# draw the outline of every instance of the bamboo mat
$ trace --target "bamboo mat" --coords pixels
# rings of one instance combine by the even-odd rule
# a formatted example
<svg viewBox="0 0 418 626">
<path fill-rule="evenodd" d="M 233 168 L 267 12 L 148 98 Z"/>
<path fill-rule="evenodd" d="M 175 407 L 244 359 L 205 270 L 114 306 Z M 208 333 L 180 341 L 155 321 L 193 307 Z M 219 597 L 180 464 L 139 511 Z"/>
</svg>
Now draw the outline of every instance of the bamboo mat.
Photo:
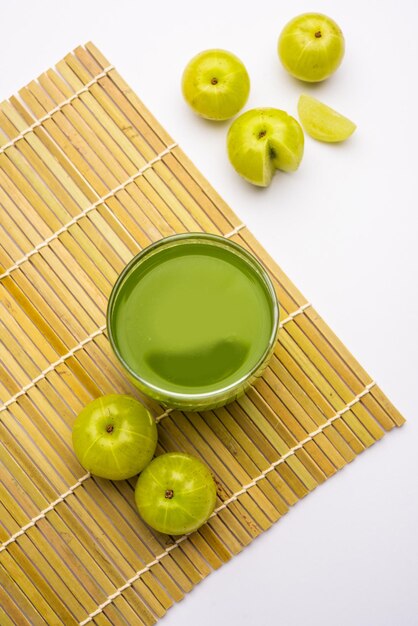
<svg viewBox="0 0 418 626">
<path fill-rule="evenodd" d="M 208 574 L 226 562 L 282 516 L 289 508 L 404 419 L 309 304 L 133 93 L 113 67 L 91 43 L 75 51 L 0 106 L 1 312 L 0 318 L 1 524 L 1 625 L 35 626 L 46 624 L 151 625 Z M 106 303 L 113 283 L 125 264 L 142 248 L 164 236 L 187 231 L 205 231 L 229 237 L 257 255 L 271 272 L 281 306 L 281 330 L 272 363 L 246 396 L 227 407 L 199 414 L 168 411 L 143 398 L 159 422 L 159 451 L 182 450 L 201 457 L 210 467 L 217 481 L 219 500 L 214 514 L 206 525 L 188 537 L 173 538 L 154 533 L 141 522 L 134 505 L 134 480 L 113 483 L 87 475 L 74 456 L 71 444 L 71 426 L 81 407 L 99 395 L 115 391 L 139 395 L 124 376 L 112 354 L 105 332 Z"/>
</svg>

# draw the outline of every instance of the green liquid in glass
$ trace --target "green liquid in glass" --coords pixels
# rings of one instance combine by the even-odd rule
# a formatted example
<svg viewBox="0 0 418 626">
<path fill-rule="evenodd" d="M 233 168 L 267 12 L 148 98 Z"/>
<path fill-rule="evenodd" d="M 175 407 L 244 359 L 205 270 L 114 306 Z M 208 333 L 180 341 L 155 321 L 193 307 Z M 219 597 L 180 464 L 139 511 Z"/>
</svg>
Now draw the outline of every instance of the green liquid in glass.
<svg viewBox="0 0 418 626">
<path fill-rule="evenodd" d="M 200 394 L 223 388 L 237 381 L 253 369 L 265 353 L 271 337 L 274 322 L 270 294 L 256 270 L 244 259 L 228 250 L 203 241 L 168 247 L 147 258 L 130 272 L 121 286 L 112 313 L 114 339 L 117 350 L 130 369 L 141 378 L 156 387 L 175 393 Z"/>
</svg>

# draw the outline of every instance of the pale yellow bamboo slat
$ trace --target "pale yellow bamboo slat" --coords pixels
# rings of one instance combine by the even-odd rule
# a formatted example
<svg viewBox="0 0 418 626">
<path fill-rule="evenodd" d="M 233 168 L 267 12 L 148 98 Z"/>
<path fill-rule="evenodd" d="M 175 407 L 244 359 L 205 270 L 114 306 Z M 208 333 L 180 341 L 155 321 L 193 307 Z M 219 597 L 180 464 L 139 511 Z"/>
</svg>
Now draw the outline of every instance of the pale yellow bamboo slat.
<svg viewBox="0 0 418 626">
<path fill-rule="evenodd" d="M 29 271 L 29 276 L 30 276 L 33 281 L 36 277 L 33 271 Z M 16 280 L 22 284 L 22 286 L 24 285 L 28 285 L 22 279 L 22 277 L 20 277 L 19 281 L 16 277 L 15 280 Z M 40 306 L 42 311 L 43 306 L 41 305 L 37 305 Z M 91 328 L 95 328 L 97 327 L 93 327 Z M 49 317 L 47 316 L 46 316 L 47 318 Z M 48 256 L 48 253 L 47 254 Z M 109 288 L 108 289 L 109 291 Z"/>
<path fill-rule="evenodd" d="M 49 342 L 45 340 L 45 336 L 38 327 L 27 314 L 25 310 L 19 304 L 6 290 L 2 284 L 0 284 L 0 299 L 3 309 L 4 319 L 9 320 L 13 318 L 20 327 L 26 329 L 26 335 L 36 347 L 37 351 L 37 361 L 40 370 L 57 360 L 59 354 Z"/>
<path fill-rule="evenodd" d="M 266 418 L 289 448 L 293 447 L 298 441 L 304 438 L 312 428 L 305 431 L 301 429 L 297 420 L 292 419 L 292 415 L 286 411 L 285 405 L 281 404 L 278 410 L 265 398 L 263 394 L 258 391 L 256 386 L 248 391 L 247 397 L 262 415 Z M 295 428 L 295 422 L 299 437 L 295 435 L 293 431 Z M 317 473 L 317 468 L 313 467 L 313 471 Z M 260 389 L 261 383 L 258 387 Z"/>
<path fill-rule="evenodd" d="M 385 411 L 386 416 L 398 427 L 402 426 L 405 422 L 405 419 L 400 413 L 393 405 L 388 398 L 380 388 L 377 386 L 373 389 L 372 396 L 376 403 L 377 402 L 380 408 Z M 375 406 L 373 402 L 372 407 Z"/>
<path fill-rule="evenodd" d="M 70 137 L 75 139 L 82 144 L 84 157 L 88 160 L 89 164 L 99 176 L 100 182 L 100 187 L 94 191 L 100 195 L 104 195 L 112 189 L 120 184 L 128 177 L 123 169 L 103 141 L 105 137 L 105 133 L 100 132 L 100 137 L 97 133 L 97 129 L 101 129 L 99 125 L 95 125 L 95 132 L 91 132 L 91 127 L 88 122 L 91 121 L 79 112 L 78 101 L 74 102 L 64 107 L 61 112 L 62 128 L 66 128 Z M 49 108 L 49 102 L 54 103 L 52 98 L 50 92 L 44 89 L 49 86 L 45 81 L 43 90 L 38 85 L 34 84 L 31 88 L 31 92 L 45 109 Z M 105 161 L 110 162 L 110 167 L 103 166 Z M 48 94 L 48 101 L 45 102 L 46 94 Z"/>
<path fill-rule="evenodd" d="M 141 141 L 137 141 L 137 134 L 130 124 L 128 119 L 121 110 L 117 107 L 108 93 L 98 84 L 97 88 L 90 90 L 88 101 L 91 102 L 91 98 L 94 98 L 104 112 L 112 121 L 118 130 L 118 133 L 122 133 L 124 139 L 122 143 L 123 146 L 131 146 L 125 151 L 135 163 L 139 156 L 140 162 L 145 162 L 152 157 L 153 152 L 148 149 Z M 58 89 L 65 88 L 63 81 L 52 69 L 46 74 Z M 67 82 L 78 81 L 77 77 L 66 64 L 63 67 Z M 165 142 L 165 145 L 169 145 L 173 141 Z"/>
<path fill-rule="evenodd" d="M 30 166 L 22 154 L 15 147 L 11 147 L 6 154 L 1 154 L 2 160 L 2 165 L 6 172 L 6 165 L 5 161 L 9 160 L 27 182 L 27 197 L 31 204 L 38 205 L 41 213 L 45 216 L 50 216 L 50 220 L 51 230 L 57 230 L 58 227 L 70 220 L 72 216 L 79 212 L 72 207 L 72 214 L 67 207 L 58 201 L 55 195 L 51 190 L 46 183 L 50 181 L 44 181 L 40 175 L 39 169 L 34 168 L 36 164 L 43 170 L 42 164 L 33 159 Z M 51 180 L 50 176 L 46 176 L 46 178 Z"/>
<path fill-rule="evenodd" d="M 228 415 L 241 426 L 247 436 L 253 444 L 263 455 L 266 461 L 266 466 L 277 458 L 277 454 L 272 444 L 256 426 L 238 403 L 234 402 L 223 409 L 226 413 L 228 420 Z M 279 477 L 278 482 L 275 486 L 287 505 L 289 506 L 295 503 L 297 499 L 292 491 L 286 483 Z"/>
<path fill-rule="evenodd" d="M 262 414 L 268 413 L 273 415 L 276 421 L 275 430 L 282 432 L 286 442 L 286 445 L 290 448 L 297 444 L 299 440 L 303 439 L 303 436 L 296 438 L 292 435 L 286 424 L 286 420 L 282 419 L 283 414 L 281 410 L 279 413 L 272 409 L 266 399 L 255 389 L 250 389 L 247 396 Z M 327 476 L 307 450 L 297 452 L 296 457 L 300 463 L 304 466 L 308 473 L 308 477 L 311 476 L 313 480 L 312 487 L 325 481 Z M 302 474 L 299 468 L 298 471 Z"/>
<path fill-rule="evenodd" d="M 31 562 L 27 559 L 19 559 L 18 563 L 9 552 L 5 552 L 0 555 L 1 565 L 6 568 L 8 573 L 20 588 L 23 588 L 25 593 L 36 609 L 42 616 L 48 624 L 58 623 L 63 619 L 68 626 L 76 625 L 78 623 L 69 612 L 54 592 L 52 587 L 45 582 L 41 575 Z"/>
<path fill-rule="evenodd" d="M 303 409 L 305 413 L 301 417 L 309 431 L 311 427 L 309 424 L 311 419 L 319 426 L 331 412 L 327 402 L 323 397 L 311 380 L 303 376 L 303 369 L 291 357 L 286 350 L 281 350 L 276 352 L 271 361 L 265 379 L 276 394 L 282 397 L 282 390 L 287 389 L 291 395 Z M 347 450 L 347 443 L 339 434 L 337 425 L 333 424 L 327 431 L 326 435 L 332 442 L 338 452 L 338 456 L 346 458 Z M 338 457 L 330 458 L 334 464 L 338 461 Z M 348 460 L 352 456 L 349 454 Z"/>
<path fill-rule="evenodd" d="M 287 424 L 298 432 L 297 439 L 301 440 L 311 431 L 324 422 L 324 418 L 309 399 L 303 397 L 303 390 L 299 388 L 289 375 L 287 385 L 282 383 L 287 379 L 280 379 L 274 374 L 273 368 L 269 367 L 264 374 L 263 380 L 258 382 L 255 386 L 255 391 L 261 390 L 263 399 L 268 402 Z M 346 464 L 339 450 L 338 438 L 336 446 L 335 442 L 334 429 L 336 425 L 331 425 L 325 432 L 311 447 L 318 463 L 327 476 L 334 474 L 336 470 Z M 294 388 L 296 388 L 297 395 L 295 395 Z"/>
<path fill-rule="evenodd" d="M 39 214 L 40 220 L 50 224 L 49 231 L 58 229 L 60 225 L 59 221 L 57 218 L 47 206 L 38 201 L 36 194 L 24 176 L 22 175 L 17 166 L 8 156 L 11 151 L 16 149 L 13 148 L 8 150 L 7 155 L 3 154 L 0 155 L 0 164 L 3 175 L 7 175 L 14 185 L 18 186 L 20 194 L 24 197 L 25 201 L 30 209 L 31 213 L 33 213 L 33 207 L 39 207 Z M 20 163 L 24 161 L 19 158 Z"/>
<path fill-rule="evenodd" d="M 298 363 L 307 376 L 313 381 L 316 386 L 326 398 L 331 407 L 331 410 L 337 410 L 348 401 L 350 397 L 349 392 L 341 378 L 340 380 L 324 361 L 322 361 L 318 353 L 314 361 L 309 360 L 310 347 L 306 341 L 301 342 L 304 347 L 300 345 L 287 333 L 282 333 L 278 340 L 287 351 Z M 376 440 L 383 436 L 383 431 L 374 420 L 370 419 L 363 406 L 356 407 L 352 410 L 359 419 L 365 423 L 367 429 L 372 437 Z"/>
<path fill-rule="evenodd" d="M 80 536 L 83 537 L 83 532 L 80 532 L 80 529 L 74 529 L 75 534 L 72 541 L 72 545 L 78 542 Z M 90 565 L 86 571 L 91 575 L 94 571 L 95 566 L 96 567 L 95 561 L 89 563 Z M 60 531 L 60 537 L 66 536 L 71 537 L 71 532 L 73 532 L 69 526 L 68 531 L 66 528 L 62 535 Z M 83 546 L 79 544 L 79 547 L 77 551 L 77 557 L 80 553 L 80 549 L 84 550 Z M 100 580 L 100 576 L 98 576 L 96 571 L 93 581 Z M 78 567 L 78 572 L 81 577 L 81 580 L 84 580 L 79 568 Z M 88 548 L 91 544 L 90 541 L 84 543 Z M 66 562 L 70 558 L 68 554 L 68 549 L 67 554 L 65 560 Z M 36 546 L 39 543 L 35 541 Z M 50 515 L 56 515 L 54 513 Z M 61 526 L 61 531 L 63 530 Z"/>
<path fill-rule="evenodd" d="M 26 616 L 22 615 L 21 613 L 10 597 L 6 594 L 4 590 L 0 588 L 0 623 L 4 626 L 15 626 L 16 623 L 19 623 L 23 626 L 31 626 L 29 621 L 27 620 Z"/>
<path fill-rule="evenodd" d="M 283 456 L 291 446 L 286 444 L 282 437 L 276 433 L 275 429 L 271 427 L 270 420 L 265 419 L 265 413 L 273 413 L 266 404 L 264 416 L 251 401 L 248 394 L 237 401 L 251 419 L 261 431 L 266 433 L 267 438 L 272 442 L 276 452 L 276 456 Z M 308 491 L 314 489 L 317 485 L 317 481 L 313 478 L 296 457 L 293 457 L 288 461 L 292 471 Z"/>
<path fill-rule="evenodd" d="M 263 378 L 256 382 L 253 393 L 258 396 L 272 408 L 275 413 L 297 440 L 303 439 L 309 432 L 313 430 L 315 424 L 297 401 L 293 397 L 284 385 L 281 388 L 280 394 L 274 392 L 274 386 L 277 380 L 274 376 L 271 369 L 267 368 L 264 373 Z M 331 461 L 315 445 L 312 450 L 315 452 L 316 460 L 325 476 L 329 476 L 335 473 L 335 468 Z"/>
<path fill-rule="evenodd" d="M 318 388 L 318 386 L 313 385 L 309 377 L 303 376 L 303 364 L 306 360 L 299 348 L 293 343 L 291 339 L 282 334 L 279 339 L 279 343 L 282 347 L 276 351 L 276 355 L 281 362 L 291 371 L 298 382 L 302 381 L 306 392 L 309 388 L 309 394 L 315 398 L 315 402 L 322 408 L 325 416 L 329 415 L 336 408 L 338 408 L 336 403 L 332 401 L 333 396 L 337 394 L 333 392 L 329 392 L 324 396 Z M 276 362 L 274 357 L 272 362 L 273 370 Z M 357 431 L 363 427 L 359 422 Z M 318 372 L 317 377 L 320 376 L 322 380 L 322 373 Z M 299 361 L 294 361 L 296 355 Z M 369 436 L 369 444 L 372 443 Z M 351 440 L 352 435 L 349 436 Z M 300 362 L 300 358 L 303 360 Z M 365 433 L 363 428 L 363 434 Z M 367 444 L 367 436 L 366 441 Z"/>
<path fill-rule="evenodd" d="M 165 162 L 156 164 L 154 171 L 165 181 L 167 185 L 172 186 L 176 189 L 176 193 L 191 197 L 195 203 L 199 205 L 207 215 L 211 215 L 211 219 L 216 221 L 217 226 L 222 233 L 227 232 L 239 224 L 240 222 L 236 217 L 231 223 L 221 210 L 214 208 L 214 205 L 193 179 L 191 175 L 174 155 L 174 152 L 181 153 L 180 147 L 176 147 L 173 151 L 173 154 L 167 155 Z"/>
<path fill-rule="evenodd" d="M 316 368 L 333 388 L 337 393 L 343 403 L 347 402 L 352 392 L 349 388 L 348 384 L 341 374 L 333 369 L 327 360 L 322 355 L 322 354 L 307 337 L 304 333 L 300 332 L 295 321 L 294 325 L 289 325 L 286 329 L 292 337 L 293 341 L 302 349 L 304 353 L 311 361 L 315 363 Z M 366 412 L 362 406 L 354 407 L 353 411 L 356 415 L 358 419 L 370 433 L 374 439 L 380 439 L 383 435 L 383 431 L 373 418 Z M 338 408 L 333 403 L 333 409 Z M 372 380 L 369 378 L 367 384 Z"/>
<path fill-rule="evenodd" d="M 104 195 L 112 186 L 115 186 L 117 180 L 112 172 L 107 173 L 110 178 L 109 182 L 101 176 L 104 172 L 100 163 L 89 140 L 86 140 L 86 125 L 78 115 L 74 107 L 73 102 L 62 107 L 58 113 L 53 118 L 54 120 L 58 119 L 63 130 L 66 134 L 69 140 L 73 142 L 80 149 L 84 157 L 97 175 L 96 182 L 98 186 L 95 192 Z M 22 98 L 26 98 L 27 102 L 35 112 L 43 111 L 47 111 L 58 101 L 62 100 L 63 96 L 58 96 L 57 100 L 53 100 L 48 92 L 33 81 L 25 90 L 21 92 Z M 53 91 L 56 95 L 57 90 Z"/>
<path fill-rule="evenodd" d="M 41 615 L 24 592 L 19 586 L 18 582 L 14 580 L 12 576 L 8 572 L 7 567 L 0 562 L 0 579 L 1 583 L 0 588 L 0 593 L 3 601 L 3 597 L 5 597 L 5 607 L 8 596 L 10 603 L 14 602 L 17 606 L 16 610 L 12 609 L 11 615 L 16 615 L 16 624 L 21 620 L 24 625 L 25 623 L 25 619 L 29 620 L 30 626 L 48 626 L 44 616 Z"/>
<path fill-rule="evenodd" d="M 268 369 L 265 374 L 265 382 L 275 395 L 286 402 L 287 406 L 291 406 L 306 429 L 310 432 L 313 423 L 320 425 L 332 412 L 327 403 L 312 382 L 303 378 L 303 371 L 285 350 L 280 350 L 273 358 Z M 355 439 L 352 432 L 346 427 L 342 428 L 342 423 L 338 422 L 330 427 L 325 434 L 326 438 L 332 441 L 337 457 L 334 453 L 328 458 L 338 467 L 341 456 L 347 460 L 351 459 L 352 455 L 347 448 L 348 441 L 354 452 L 359 453 L 364 449 L 363 444 Z"/>
<path fill-rule="evenodd" d="M 3 238 L 2 245 L 8 260 L 1 260 L 2 266 L 13 264 L 13 259 L 24 254 L 24 251 L 31 249 L 38 243 L 44 239 L 36 230 L 30 222 L 23 217 L 18 207 L 11 200 L 4 191 L 4 179 L 0 169 L 0 197 L 1 223 L 5 231 L 13 234 L 13 241 L 9 236 L 6 241 Z M 18 251 L 14 253 L 10 250 L 7 243 L 12 243 L 16 244 Z"/>
<path fill-rule="evenodd" d="M 114 273 L 110 270 L 108 262 L 105 259 L 103 255 L 99 256 L 96 247 L 88 244 L 88 240 L 84 232 L 80 228 L 78 223 L 72 231 L 73 235 L 77 238 L 79 244 L 92 259 L 96 264 L 101 262 L 101 259 L 104 260 L 103 265 L 101 268 L 101 272 L 108 278 L 110 284 L 115 278 Z M 27 199 L 35 205 L 42 211 L 41 205 L 38 201 L 38 198 L 34 196 L 32 192 L 21 179 L 21 181 L 25 187 Z M 48 222 L 51 227 L 51 232 L 56 232 L 62 226 L 57 222 L 52 222 L 48 217 Z M 6 164 L 5 169 L 8 168 L 8 164 Z M 10 171 L 11 175 L 13 175 L 13 171 Z"/>
<path fill-rule="evenodd" d="M 17 563 L 26 570 L 28 563 L 36 563 L 37 569 L 41 571 L 44 579 L 52 588 L 55 594 L 60 597 L 63 607 L 58 613 L 62 620 L 66 619 L 66 615 L 71 616 L 75 622 L 80 619 L 83 614 L 83 607 L 92 602 L 85 594 L 83 589 L 76 579 L 71 580 L 70 570 L 67 566 L 64 581 L 59 577 L 62 573 L 62 561 L 56 557 L 54 551 L 48 543 L 40 541 L 35 544 L 30 541 L 28 537 L 24 537 L 21 542 L 10 548 L 9 554 L 12 555 Z M 39 549 L 42 545 L 43 550 Z"/>
<path fill-rule="evenodd" d="M 107 559 L 96 564 L 97 556 L 97 550 L 94 550 L 89 558 L 84 557 L 83 562 L 86 563 L 86 572 L 90 573 L 94 570 L 98 578 L 102 583 L 102 588 L 108 588 L 109 583 L 106 580 L 109 575 L 109 563 Z M 84 538 L 84 546 L 89 547 L 92 543 L 91 539 L 92 539 L 91 535 L 87 535 L 83 533 L 82 526 L 78 526 L 81 531 L 81 537 Z M 62 524 L 58 516 L 52 522 L 52 527 L 59 529 Z M 69 553 L 69 557 L 74 560 L 75 552 Z M 77 549 L 77 557 L 80 555 Z M 97 565 L 99 565 L 101 569 L 97 569 Z M 72 523 L 72 527 L 74 527 L 74 523 Z"/>
<path fill-rule="evenodd" d="M 45 301 L 41 299 L 38 292 L 25 280 L 19 280 L 19 282 L 29 293 L 33 303 L 28 310 L 31 318 L 35 323 L 41 316 L 45 321 L 45 315 L 49 315 L 49 319 L 53 320 L 55 330 L 47 332 L 46 337 L 52 344 L 59 354 L 65 354 L 72 347 L 78 343 L 77 337 L 70 333 L 62 322 L 62 318 L 55 315 L 51 315 L 53 309 L 44 305 Z M 60 332 L 62 337 L 66 337 L 66 345 L 61 342 L 61 338 L 59 340 L 57 332 Z M 87 334 L 80 329 L 78 337 L 82 340 Z M 27 302 L 26 296 L 22 302 L 24 307 Z M 13 285 L 13 290 L 20 296 L 19 290 L 15 290 Z M 43 326 L 46 324 L 43 321 Z"/>
<path fill-rule="evenodd" d="M 50 285 L 45 282 L 35 267 L 29 265 L 25 267 L 25 272 L 16 274 L 12 280 L 15 281 L 17 288 L 21 287 L 33 300 L 39 312 L 43 315 L 48 315 L 51 320 L 55 318 L 54 329 L 57 333 L 61 331 L 67 342 L 68 348 L 76 344 L 88 334 L 81 324 L 71 316 L 66 315 L 66 304 L 58 300 Z M 56 303 L 57 306 L 56 313 L 53 308 Z M 97 327 L 91 325 L 92 329 Z M 64 348 L 65 352 L 69 350 Z"/>
<path fill-rule="evenodd" d="M 18 440 L 22 434 L 22 430 L 32 437 L 32 441 L 28 442 L 28 448 L 31 452 L 31 456 L 34 462 L 48 478 L 48 481 L 54 485 L 58 493 L 65 491 L 66 485 L 70 485 L 74 483 L 80 475 L 78 464 L 72 456 L 66 455 L 65 462 L 57 450 L 55 450 L 50 440 L 40 433 L 39 428 L 43 421 L 42 416 L 32 403 L 25 399 L 22 399 L 13 406 L 13 413 L 10 409 L 2 414 L 2 427 L 5 426 L 13 435 Z M 44 454 L 48 454 L 48 458 L 44 458 Z M 27 413 L 32 419 L 27 417 Z"/>
</svg>

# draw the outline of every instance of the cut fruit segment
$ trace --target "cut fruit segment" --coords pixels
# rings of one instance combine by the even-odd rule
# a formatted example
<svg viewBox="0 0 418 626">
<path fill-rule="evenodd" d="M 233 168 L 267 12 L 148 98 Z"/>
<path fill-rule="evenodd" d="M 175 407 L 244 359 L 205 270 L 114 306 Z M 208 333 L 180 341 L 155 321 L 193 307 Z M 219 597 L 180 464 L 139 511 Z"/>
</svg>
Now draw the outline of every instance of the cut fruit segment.
<svg viewBox="0 0 418 626">
<path fill-rule="evenodd" d="M 356 129 L 356 125 L 350 120 L 333 109 L 311 96 L 307 95 L 301 95 L 298 104 L 298 110 L 299 118 L 304 129 L 311 137 L 320 141 L 327 142 L 340 142 L 344 141 L 351 136 Z"/>
</svg>

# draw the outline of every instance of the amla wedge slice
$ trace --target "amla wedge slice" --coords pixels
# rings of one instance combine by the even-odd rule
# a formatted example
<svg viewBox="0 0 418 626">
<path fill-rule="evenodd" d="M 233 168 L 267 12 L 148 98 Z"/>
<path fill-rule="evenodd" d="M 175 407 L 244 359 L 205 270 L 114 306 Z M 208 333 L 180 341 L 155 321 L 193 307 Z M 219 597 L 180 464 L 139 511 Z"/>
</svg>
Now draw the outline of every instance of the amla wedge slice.
<svg viewBox="0 0 418 626">
<path fill-rule="evenodd" d="M 350 120 L 333 109 L 311 96 L 307 95 L 301 95 L 298 104 L 298 112 L 301 123 L 305 131 L 313 138 L 325 142 L 342 142 L 352 135 L 357 126 Z"/>
</svg>

